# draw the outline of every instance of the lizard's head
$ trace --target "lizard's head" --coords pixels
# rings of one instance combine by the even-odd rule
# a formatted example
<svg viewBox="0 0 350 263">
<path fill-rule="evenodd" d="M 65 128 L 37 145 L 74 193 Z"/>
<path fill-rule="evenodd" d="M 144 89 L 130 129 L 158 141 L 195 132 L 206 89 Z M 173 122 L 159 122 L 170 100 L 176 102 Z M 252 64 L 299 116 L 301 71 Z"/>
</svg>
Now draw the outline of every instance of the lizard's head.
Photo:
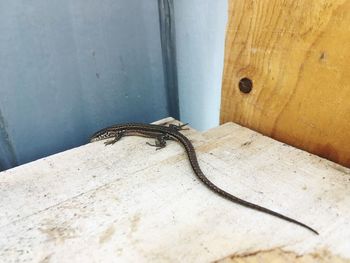
<svg viewBox="0 0 350 263">
<path fill-rule="evenodd" d="M 97 132 L 91 136 L 89 141 L 92 142 L 98 141 L 110 138 L 115 137 L 119 131 L 115 128 L 106 128 Z"/>
</svg>

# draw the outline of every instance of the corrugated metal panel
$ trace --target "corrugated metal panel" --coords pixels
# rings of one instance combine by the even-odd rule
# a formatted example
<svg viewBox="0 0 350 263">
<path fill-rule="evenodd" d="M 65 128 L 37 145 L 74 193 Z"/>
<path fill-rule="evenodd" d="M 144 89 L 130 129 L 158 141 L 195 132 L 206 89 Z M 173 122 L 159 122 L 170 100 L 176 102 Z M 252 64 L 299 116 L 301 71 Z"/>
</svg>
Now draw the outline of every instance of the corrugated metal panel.
<svg viewBox="0 0 350 263">
<path fill-rule="evenodd" d="M 0 111 L 2 115 L 0 119 L 0 140 L 1 146 L 0 167 L 4 169 L 82 144 L 91 133 L 102 127 L 113 123 L 132 120 L 149 122 L 168 115 L 166 92 L 163 71 L 158 8 L 157 1 L 87 0 L 20 1 L 6 0 L 1 2 L 0 15 Z"/>
</svg>

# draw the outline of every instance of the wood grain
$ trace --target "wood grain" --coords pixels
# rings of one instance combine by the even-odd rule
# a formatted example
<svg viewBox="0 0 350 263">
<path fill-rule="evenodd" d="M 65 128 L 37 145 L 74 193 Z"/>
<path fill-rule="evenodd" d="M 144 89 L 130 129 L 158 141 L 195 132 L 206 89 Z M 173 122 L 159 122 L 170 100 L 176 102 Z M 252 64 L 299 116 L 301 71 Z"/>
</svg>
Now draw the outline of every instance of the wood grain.
<svg viewBox="0 0 350 263">
<path fill-rule="evenodd" d="M 229 1 L 229 20 L 226 38 L 224 74 L 223 79 L 221 111 L 221 123 L 233 121 L 276 139 L 350 167 L 350 66 L 350 0 L 273 0 L 265 1 L 243 0 Z M 253 90 L 248 94 L 241 93 L 238 87 L 239 80 L 246 77 L 253 81 Z"/>
<path fill-rule="evenodd" d="M 241 255 L 234 255 L 218 261 L 215 263 L 259 263 L 263 262 L 276 263 L 284 263 L 288 262 L 301 263 L 330 263 L 328 262 L 337 263 L 349 263 L 350 261 L 335 255 L 333 255 L 326 251 L 319 251 L 316 253 L 311 253 L 303 255 L 299 255 L 295 253 L 289 251 L 285 251 L 281 249 L 275 249 L 271 250 L 265 251 L 260 251 L 252 253 L 248 253 Z"/>
</svg>

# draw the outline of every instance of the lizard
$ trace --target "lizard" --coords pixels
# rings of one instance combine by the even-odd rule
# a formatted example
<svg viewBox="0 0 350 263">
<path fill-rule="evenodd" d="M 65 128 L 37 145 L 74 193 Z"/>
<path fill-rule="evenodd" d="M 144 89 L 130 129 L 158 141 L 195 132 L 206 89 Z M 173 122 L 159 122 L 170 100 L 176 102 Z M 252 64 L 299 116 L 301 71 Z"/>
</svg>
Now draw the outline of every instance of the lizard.
<svg viewBox="0 0 350 263">
<path fill-rule="evenodd" d="M 184 148 L 192 168 L 195 174 L 199 179 L 203 183 L 212 191 L 224 198 L 241 205 L 279 218 L 286 221 L 293 223 L 309 230 L 318 235 L 319 233 L 311 227 L 299 221 L 269 209 L 244 200 L 229 193 L 220 188 L 210 181 L 206 175 L 203 172 L 200 167 L 194 147 L 190 140 L 179 131 L 187 129 L 183 127 L 189 124 L 181 124 L 177 125 L 171 124 L 168 126 L 152 124 L 136 123 L 126 123 L 124 124 L 118 124 L 99 130 L 90 137 L 90 143 L 111 138 L 113 139 L 105 142 L 105 145 L 111 145 L 117 142 L 124 136 L 139 136 L 156 139 L 155 143 L 153 144 L 147 142 L 148 145 L 156 147 L 157 150 L 164 148 L 167 140 L 171 140 L 179 142 Z"/>
</svg>

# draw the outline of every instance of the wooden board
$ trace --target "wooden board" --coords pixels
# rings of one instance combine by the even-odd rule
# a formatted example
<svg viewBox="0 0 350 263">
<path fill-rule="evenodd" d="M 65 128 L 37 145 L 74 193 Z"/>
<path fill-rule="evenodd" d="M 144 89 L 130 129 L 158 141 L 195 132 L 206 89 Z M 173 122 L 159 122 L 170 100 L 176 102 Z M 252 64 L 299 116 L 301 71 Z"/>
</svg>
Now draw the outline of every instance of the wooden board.
<svg viewBox="0 0 350 263">
<path fill-rule="evenodd" d="M 350 170 L 326 160 L 278 142 L 235 124 L 230 123 L 202 133 L 191 130 L 183 132 L 192 140 L 197 151 L 201 167 L 211 180 L 224 189 L 240 197 L 293 217 L 312 226 L 320 232 L 319 236 L 287 222 L 232 203 L 212 193 L 194 176 L 182 147 L 175 142 L 169 142 L 165 149 L 157 151 L 145 144 L 146 138 L 126 137 L 113 146 L 107 147 L 101 142 L 89 144 L 0 173 L 0 258 L 0 262 L 211 262 L 217 260 L 225 262 L 261 262 L 260 258 L 295 262 L 313 258 L 318 262 L 344 262 L 350 260 Z"/>
<path fill-rule="evenodd" d="M 222 93 L 221 114 L 221 123 L 232 121 L 253 129 L 271 137 L 324 157 L 350 167 L 350 4 L 350 0 L 272 0 L 266 1 L 244 0 L 230 0 L 229 5 L 229 19 L 226 38 L 225 59 Z M 249 94 L 241 92 L 238 84 L 242 78 L 249 78 L 253 84 L 252 90 Z"/>
</svg>

